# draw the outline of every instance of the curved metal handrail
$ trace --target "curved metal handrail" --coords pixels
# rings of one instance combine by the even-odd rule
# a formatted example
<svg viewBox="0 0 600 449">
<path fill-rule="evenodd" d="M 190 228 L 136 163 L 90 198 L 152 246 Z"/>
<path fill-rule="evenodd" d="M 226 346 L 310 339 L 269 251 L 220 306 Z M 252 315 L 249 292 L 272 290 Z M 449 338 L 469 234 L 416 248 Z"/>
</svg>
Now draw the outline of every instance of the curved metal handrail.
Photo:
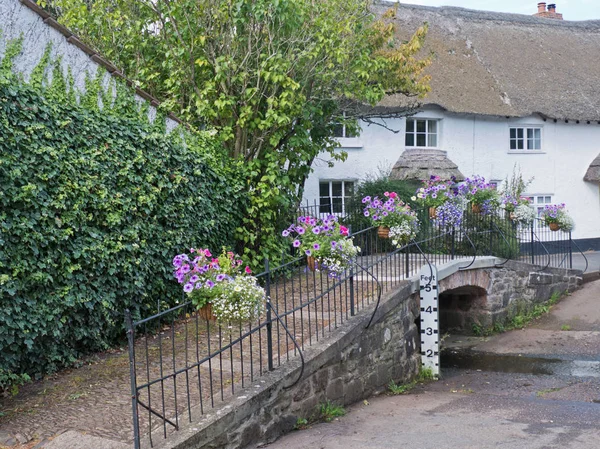
<svg viewBox="0 0 600 449">
<path fill-rule="evenodd" d="M 492 221 L 492 224 L 497 231 L 500 235 L 508 247 L 510 248 L 510 244 L 505 235 L 503 231 L 498 227 L 496 223 Z M 507 263 L 510 259 L 510 257 L 507 257 L 505 261 L 499 264 L 495 264 L 496 267 L 500 267 Z"/>
<path fill-rule="evenodd" d="M 299 353 L 301 360 L 301 369 L 300 373 L 298 377 L 291 385 L 287 386 L 283 386 L 283 389 L 289 389 L 296 385 L 301 379 L 303 375 L 305 367 L 305 360 L 300 346 L 297 342 L 295 337 L 288 329 L 284 322 L 278 314 L 273 306 L 269 300 L 267 304 L 271 311 L 275 316 L 280 325 L 281 325 L 294 344 Z"/>
<path fill-rule="evenodd" d="M 582 272 L 586 272 L 589 267 L 589 262 L 583 251 L 581 249 L 573 239 L 569 238 L 571 244 L 575 245 L 576 248 L 579 253 L 584 257 L 585 263 L 585 268 Z"/>
<path fill-rule="evenodd" d="M 551 262 L 551 257 L 550 253 L 547 248 L 544 244 L 539 238 L 537 234 L 533 228 L 533 223 L 531 226 L 531 233 L 540 244 L 546 253 L 547 257 L 547 263 L 544 267 L 537 271 L 539 271 L 540 272 L 546 270 L 549 266 Z"/>
<path fill-rule="evenodd" d="M 468 241 L 473 249 L 473 256 L 471 262 L 467 265 L 463 267 L 459 267 L 458 270 L 463 270 L 467 269 L 472 266 L 475 262 L 477 256 L 477 252 L 476 247 L 474 243 L 471 239 L 466 231 L 462 230 L 461 231 L 461 232 Z"/>
<path fill-rule="evenodd" d="M 361 268 L 362 272 L 365 272 L 372 277 L 376 281 L 378 293 L 377 297 L 377 301 L 375 307 L 373 311 L 370 319 L 368 323 L 365 327 L 367 330 L 370 326 L 378 309 L 380 302 L 382 294 L 382 288 L 381 283 L 378 278 L 367 269 L 360 264 L 355 259 L 354 264 Z M 393 252 L 394 255 L 397 251 Z"/>
</svg>

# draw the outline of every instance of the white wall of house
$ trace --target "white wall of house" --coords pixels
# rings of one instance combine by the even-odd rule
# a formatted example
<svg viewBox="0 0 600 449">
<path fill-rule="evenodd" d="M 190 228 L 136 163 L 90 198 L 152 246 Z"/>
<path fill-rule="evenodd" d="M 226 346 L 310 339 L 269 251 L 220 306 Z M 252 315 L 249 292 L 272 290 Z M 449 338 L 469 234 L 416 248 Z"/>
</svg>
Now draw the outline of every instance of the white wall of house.
<svg viewBox="0 0 600 449">
<path fill-rule="evenodd" d="M 69 41 L 67 37 L 55 28 L 45 23 L 41 16 L 17 0 L 0 0 L 0 60 L 3 56 L 8 42 L 23 37 L 22 53 L 15 58 L 13 70 L 28 80 L 33 70 L 39 63 L 48 45 L 52 44 L 51 55 L 51 62 L 61 56 L 61 65 L 66 76 L 69 66 L 74 79 L 74 83 L 78 92 L 85 92 L 85 77 L 95 78 L 100 65 L 78 47 Z M 175 121 L 167 117 L 166 122 L 168 131 L 179 125 Z M 150 105 L 148 113 L 149 118 L 152 122 L 156 115 L 156 109 Z M 111 76 L 107 73 L 104 79 L 104 85 L 107 86 Z M 147 101 L 136 94 L 136 101 L 141 102 Z M 51 79 L 52 73 L 51 67 L 48 71 L 48 79 Z"/>
<path fill-rule="evenodd" d="M 553 203 L 565 203 L 576 224 L 574 239 L 600 237 L 600 197 L 598 185 L 583 181 L 583 177 L 589 165 L 600 152 L 600 123 L 555 122 L 550 119 L 545 121 L 539 117 L 511 118 L 452 114 L 436 108 L 431 108 L 415 114 L 415 118 L 439 119 L 438 144 L 436 148 L 447 151 L 449 158 L 456 163 L 465 176 L 476 174 L 482 175 L 488 180 L 502 180 L 511 176 L 515 163 L 519 166 L 524 179 L 534 178 L 526 193 L 537 196 L 551 196 Z M 360 137 L 339 139 L 342 147 L 348 154 L 348 160 L 329 169 L 323 160 L 317 160 L 313 165 L 314 171 L 307 181 L 305 188 L 305 199 L 311 202 L 319 199 L 319 180 L 349 180 L 360 181 L 382 169 L 390 169 L 405 149 L 405 119 L 386 120 L 387 126 L 399 132 L 395 133 L 375 125 L 364 125 Z M 541 128 L 541 149 L 537 151 L 529 150 L 513 151 L 509 149 L 509 128 L 516 126 L 532 126 Z"/>
</svg>

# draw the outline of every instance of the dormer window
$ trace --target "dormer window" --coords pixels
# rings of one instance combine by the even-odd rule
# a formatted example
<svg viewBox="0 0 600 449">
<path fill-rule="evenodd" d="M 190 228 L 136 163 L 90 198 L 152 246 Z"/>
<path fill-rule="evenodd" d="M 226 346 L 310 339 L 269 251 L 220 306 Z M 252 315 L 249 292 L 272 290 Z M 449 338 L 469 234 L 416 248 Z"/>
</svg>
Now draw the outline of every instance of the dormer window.
<svg viewBox="0 0 600 449">
<path fill-rule="evenodd" d="M 438 133 L 439 131 L 438 120 L 430 119 L 416 119 L 410 118 L 406 120 L 405 147 L 423 147 L 436 148 L 438 145 Z"/>
</svg>

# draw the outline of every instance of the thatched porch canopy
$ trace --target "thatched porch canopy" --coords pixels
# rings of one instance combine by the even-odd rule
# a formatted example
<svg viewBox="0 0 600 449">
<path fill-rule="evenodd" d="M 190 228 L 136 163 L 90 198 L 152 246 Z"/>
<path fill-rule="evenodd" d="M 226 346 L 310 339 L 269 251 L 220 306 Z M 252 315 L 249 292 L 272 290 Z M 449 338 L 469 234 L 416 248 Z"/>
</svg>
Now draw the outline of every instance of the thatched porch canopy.
<svg viewBox="0 0 600 449">
<path fill-rule="evenodd" d="M 447 152 L 442 150 L 428 149 L 408 149 L 403 152 L 393 168 L 390 176 L 392 179 L 409 180 L 423 180 L 428 179 L 432 176 L 439 176 L 443 179 L 450 179 L 453 177 L 460 181 L 465 179 L 464 175 L 459 171 L 458 166 L 447 157 Z"/>
<path fill-rule="evenodd" d="M 600 153 L 592 162 L 589 167 L 584 177 L 584 181 L 592 182 L 600 184 Z"/>
</svg>

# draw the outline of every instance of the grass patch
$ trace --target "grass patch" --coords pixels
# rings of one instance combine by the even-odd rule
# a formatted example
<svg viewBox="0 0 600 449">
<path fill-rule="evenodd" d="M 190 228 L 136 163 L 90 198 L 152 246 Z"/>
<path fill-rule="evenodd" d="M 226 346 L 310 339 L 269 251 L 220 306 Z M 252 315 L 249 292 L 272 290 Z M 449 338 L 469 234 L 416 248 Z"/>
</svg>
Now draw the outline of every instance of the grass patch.
<svg viewBox="0 0 600 449">
<path fill-rule="evenodd" d="M 564 331 L 569 331 L 571 330 L 571 326 L 567 324 L 563 324 L 561 327 L 561 330 Z"/>
<path fill-rule="evenodd" d="M 399 395 L 404 394 L 408 392 L 413 389 L 416 385 L 428 382 L 436 379 L 431 368 L 421 368 L 421 369 L 417 377 L 412 381 L 406 384 L 402 384 L 398 385 L 392 380 L 388 385 L 389 395 Z"/>
<path fill-rule="evenodd" d="M 543 397 L 547 394 L 554 392 L 560 391 L 563 387 L 555 387 L 557 388 L 553 388 L 543 389 L 536 392 L 536 396 L 539 397 Z"/>
<path fill-rule="evenodd" d="M 504 323 L 497 322 L 491 327 L 483 327 L 475 322 L 472 326 L 472 331 L 475 336 L 489 336 L 511 330 L 523 328 L 534 320 L 546 314 L 550 311 L 552 306 L 556 304 L 566 293 L 554 292 L 546 303 L 542 304 L 536 304 L 530 309 L 523 311 L 518 311 L 517 314 Z M 560 328 L 563 330 L 570 330 L 570 326 L 566 325 L 562 325 L 568 327 L 568 329 Z"/>
<path fill-rule="evenodd" d="M 308 418 L 298 417 L 293 430 L 303 430 L 309 428 L 313 424 L 319 422 L 331 422 L 336 418 L 344 416 L 346 414 L 346 410 L 342 406 L 336 405 L 328 400 L 317 405 L 317 410 Z"/>
</svg>

